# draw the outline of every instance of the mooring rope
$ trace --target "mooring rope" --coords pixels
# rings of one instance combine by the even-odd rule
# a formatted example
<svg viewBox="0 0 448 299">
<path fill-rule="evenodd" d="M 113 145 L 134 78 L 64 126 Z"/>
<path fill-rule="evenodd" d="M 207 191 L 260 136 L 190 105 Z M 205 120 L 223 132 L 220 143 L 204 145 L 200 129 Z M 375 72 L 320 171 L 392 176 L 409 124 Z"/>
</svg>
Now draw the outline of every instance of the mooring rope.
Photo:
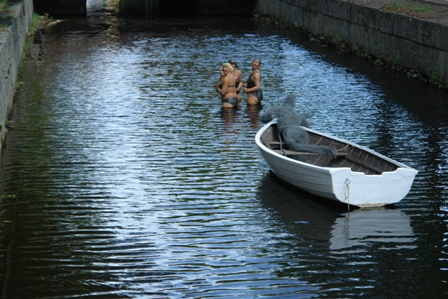
<svg viewBox="0 0 448 299">
<path fill-rule="evenodd" d="M 345 201 L 346 201 L 348 205 L 348 209 L 350 212 L 350 206 L 349 208 L 350 202 L 349 204 L 350 188 L 350 181 L 348 177 L 345 180 Z"/>
</svg>

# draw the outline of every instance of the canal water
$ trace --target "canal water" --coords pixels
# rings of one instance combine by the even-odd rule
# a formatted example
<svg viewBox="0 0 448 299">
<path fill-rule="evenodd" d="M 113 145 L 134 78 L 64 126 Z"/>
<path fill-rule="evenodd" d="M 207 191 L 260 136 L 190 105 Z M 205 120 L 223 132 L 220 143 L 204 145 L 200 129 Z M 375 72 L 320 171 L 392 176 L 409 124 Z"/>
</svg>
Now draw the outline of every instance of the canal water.
<svg viewBox="0 0 448 299">
<path fill-rule="evenodd" d="M 29 62 L 25 68 L 12 116 L 14 128 L 10 130 L 1 156 L 0 245 L 2 298 L 402 298 L 443 298 L 448 294 L 448 94 L 402 75 L 386 71 L 363 60 L 329 49 L 291 32 L 267 27 L 245 17 L 221 17 L 155 20 L 119 17 L 111 0 L 107 6 L 90 10 L 88 18 L 64 20 L 45 33 L 41 59 Z M 254 136 L 260 126 L 259 115 L 291 93 L 297 96 L 296 110 L 306 114 L 311 127 L 361 144 L 416 168 L 419 172 L 411 191 L 402 202 L 387 208 L 348 211 L 346 206 L 335 206 L 283 184 L 272 175 L 255 147 Z M 212 85 L 218 78 L 221 63 L 231 58 L 236 59 L 245 79 L 250 71 L 250 62 L 256 57 L 262 60 L 262 83 L 265 99 L 261 109 L 247 109 L 244 101 L 239 110 L 223 111 Z"/>
</svg>

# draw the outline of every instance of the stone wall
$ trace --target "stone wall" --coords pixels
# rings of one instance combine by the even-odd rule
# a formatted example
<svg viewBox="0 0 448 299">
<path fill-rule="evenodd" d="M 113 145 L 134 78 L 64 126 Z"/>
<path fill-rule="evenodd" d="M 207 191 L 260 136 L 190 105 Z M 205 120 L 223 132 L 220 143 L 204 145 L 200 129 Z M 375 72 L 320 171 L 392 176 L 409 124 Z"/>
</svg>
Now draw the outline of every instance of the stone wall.
<svg viewBox="0 0 448 299">
<path fill-rule="evenodd" d="M 11 3 L 7 7 L 7 12 L 0 16 L 0 153 L 2 147 L 5 135 L 7 130 L 6 123 L 8 115 L 12 107 L 14 94 L 16 87 L 16 81 L 21 61 L 26 38 L 31 21 L 33 12 L 33 0 L 22 0 Z"/>
<path fill-rule="evenodd" d="M 300 27 L 314 34 L 330 37 L 334 40 L 345 41 L 362 49 L 367 53 L 384 60 L 419 72 L 448 85 L 448 27 L 436 22 L 427 21 L 405 15 L 386 12 L 373 8 L 341 0 L 258 0 L 257 13 L 266 14 L 278 17 L 295 26 Z"/>
</svg>

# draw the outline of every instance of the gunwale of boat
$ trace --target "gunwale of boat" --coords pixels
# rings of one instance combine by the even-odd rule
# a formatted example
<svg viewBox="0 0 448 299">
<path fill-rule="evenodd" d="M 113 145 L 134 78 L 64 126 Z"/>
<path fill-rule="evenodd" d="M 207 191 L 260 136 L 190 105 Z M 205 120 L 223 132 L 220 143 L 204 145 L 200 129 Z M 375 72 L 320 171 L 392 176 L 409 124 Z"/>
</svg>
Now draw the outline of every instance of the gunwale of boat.
<svg viewBox="0 0 448 299">
<path fill-rule="evenodd" d="M 324 135 L 304 127 L 304 129 L 308 132 L 310 141 L 309 144 L 316 145 L 323 145 L 336 148 L 339 156 L 335 159 L 329 155 L 322 155 L 311 153 L 306 153 L 294 154 L 294 152 L 289 150 L 287 145 L 279 140 L 277 126 L 274 122 L 261 136 L 261 141 L 268 149 L 281 154 L 295 161 L 299 161 L 321 167 L 338 168 L 349 168 L 354 172 L 360 172 L 369 175 L 380 175 L 384 172 L 392 172 L 400 168 L 400 165 L 388 159 L 377 153 L 368 151 L 360 146 Z"/>
</svg>

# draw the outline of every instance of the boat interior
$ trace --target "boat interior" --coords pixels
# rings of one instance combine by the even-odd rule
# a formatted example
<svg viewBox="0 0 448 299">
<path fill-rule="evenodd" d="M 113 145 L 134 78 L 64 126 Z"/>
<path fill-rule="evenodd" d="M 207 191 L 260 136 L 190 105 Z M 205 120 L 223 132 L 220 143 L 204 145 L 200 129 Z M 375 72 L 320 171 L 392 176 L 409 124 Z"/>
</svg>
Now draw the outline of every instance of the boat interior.
<svg viewBox="0 0 448 299">
<path fill-rule="evenodd" d="M 356 172 L 362 172 L 368 175 L 378 175 L 387 172 L 395 171 L 400 166 L 382 158 L 382 157 L 369 152 L 350 144 L 338 141 L 331 138 L 308 131 L 309 139 L 309 144 L 322 146 L 332 147 L 337 150 L 337 157 L 335 158 L 330 154 L 326 154 L 306 152 L 299 152 L 291 150 L 280 135 L 276 125 L 271 125 L 264 133 L 262 137 L 262 141 L 266 147 L 280 154 L 293 159 L 318 166 L 325 167 L 332 167 L 336 168 L 347 167 Z"/>
</svg>

